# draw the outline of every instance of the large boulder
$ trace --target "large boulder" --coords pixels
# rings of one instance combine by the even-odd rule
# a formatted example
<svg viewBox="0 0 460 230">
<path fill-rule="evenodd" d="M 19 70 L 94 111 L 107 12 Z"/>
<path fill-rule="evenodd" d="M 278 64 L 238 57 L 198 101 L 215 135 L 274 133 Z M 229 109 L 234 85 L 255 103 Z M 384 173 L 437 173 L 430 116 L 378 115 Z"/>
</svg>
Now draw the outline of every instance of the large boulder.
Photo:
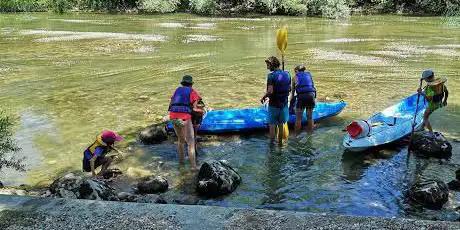
<svg viewBox="0 0 460 230">
<path fill-rule="evenodd" d="M 102 180 L 85 179 L 81 176 L 77 176 L 72 173 L 70 173 L 54 181 L 49 187 L 52 196 L 62 198 L 80 199 L 103 200 L 118 200 L 117 196 L 114 191 L 112 187 Z"/>
<path fill-rule="evenodd" d="M 458 171 L 457 169 L 455 173 L 456 175 L 456 179 L 451 181 L 451 182 L 448 183 L 448 186 L 450 190 L 460 191 L 460 169 L 458 169 Z"/>
<path fill-rule="evenodd" d="M 448 201 L 449 191 L 448 186 L 444 182 L 437 180 L 428 180 L 423 182 L 417 183 L 408 191 L 408 198 L 413 201 L 429 209 L 439 210 Z"/>
<path fill-rule="evenodd" d="M 2 182 L 0 180 L 0 189 L 3 188 L 4 188 L 4 186 Z"/>
<path fill-rule="evenodd" d="M 215 197 L 221 195 L 229 194 L 235 190 L 241 182 L 241 176 L 230 166 L 226 162 L 212 160 L 207 162 L 203 163 L 198 174 L 198 178 L 197 189 L 198 194 L 209 197 Z"/>
<path fill-rule="evenodd" d="M 417 155 L 423 157 L 447 158 L 450 158 L 452 155 L 452 146 L 447 140 L 441 133 L 435 132 L 433 136 L 428 135 L 428 133 L 422 132 L 420 133 L 416 133 L 413 137 L 411 142 L 410 149 Z"/>
<path fill-rule="evenodd" d="M 139 193 L 151 194 L 156 193 L 160 193 L 165 192 L 167 191 L 169 186 L 168 181 L 164 178 L 160 176 L 146 176 L 148 177 L 141 178 L 140 182 L 138 184 L 138 189 Z"/>
<path fill-rule="evenodd" d="M 165 124 L 154 124 L 145 128 L 145 129 L 138 133 L 138 137 L 141 142 L 145 144 L 157 144 L 167 140 L 168 136 L 168 133 L 167 133 Z"/>
</svg>

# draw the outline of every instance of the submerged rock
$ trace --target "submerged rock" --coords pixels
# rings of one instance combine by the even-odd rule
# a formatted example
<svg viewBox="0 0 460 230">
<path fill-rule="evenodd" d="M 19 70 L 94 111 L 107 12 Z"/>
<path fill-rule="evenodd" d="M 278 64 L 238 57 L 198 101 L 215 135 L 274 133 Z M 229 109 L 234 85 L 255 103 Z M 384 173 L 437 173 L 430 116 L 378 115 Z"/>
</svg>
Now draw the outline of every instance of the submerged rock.
<svg viewBox="0 0 460 230">
<path fill-rule="evenodd" d="M 140 196 L 135 199 L 134 202 L 141 203 L 152 203 L 163 204 L 167 204 L 167 203 L 163 197 L 158 195 L 151 194 L 147 194 L 147 195 Z"/>
<path fill-rule="evenodd" d="M 191 194 L 172 192 L 174 193 L 168 193 L 162 194 L 163 199 L 164 198 L 167 203 L 171 204 L 190 205 L 194 205 L 198 204 L 199 200 L 197 196 L 193 194 Z"/>
<path fill-rule="evenodd" d="M 0 180 L 0 189 L 3 188 L 4 188 L 4 186 L 2 182 Z"/>
<path fill-rule="evenodd" d="M 448 183 L 448 185 L 449 189 L 453 190 L 460 191 L 460 169 L 458 169 L 458 171 L 457 169 L 455 173 L 456 175 L 456 179 L 451 181 L 451 182 Z"/>
<path fill-rule="evenodd" d="M 145 144 L 155 144 L 160 143 L 166 140 L 167 140 L 168 136 L 165 125 L 163 124 L 154 124 L 145 128 L 145 129 L 138 133 L 138 137 L 141 142 Z"/>
<path fill-rule="evenodd" d="M 417 183 L 410 189 L 408 193 L 409 199 L 429 209 L 439 210 L 448 201 L 449 191 L 448 186 L 444 182 L 437 180 L 428 180 L 423 182 Z"/>
<path fill-rule="evenodd" d="M 70 173 L 54 181 L 49 187 L 52 196 L 62 198 L 80 199 L 103 200 L 118 200 L 113 188 L 103 181 L 101 180 L 86 179 L 80 176 L 77 176 L 72 173 Z"/>
<path fill-rule="evenodd" d="M 117 176 L 122 174 L 122 171 L 120 169 L 114 168 L 113 169 L 109 169 L 104 173 L 101 175 L 105 178 L 103 179 L 108 179 L 117 177 Z"/>
<path fill-rule="evenodd" d="M 120 201 L 129 202 L 136 202 L 136 201 L 138 197 L 138 195 L 133 194 L 126 192 L 121 192 L 117 194 L 117 196 Z"/>
<path fill-rule="evenodd" d="M 448 183 L 448 188 L 451 190 L 460 191 L 460 181 L 458 180 L 452 180 L 452 181 Z"/>
<path fill-rule="evenodd" d="M 209 197 L 213 197 L 221 195 L 229 194 L 235 190 L 241 182 L 241 176 L 230 166 L 222 161 L 218 161 L 212 160 L 213 161 L 208 161 L 202 164 L 198 176 L 197 190 L 198 194 Z"/>
<path fill-rule="evenodd" d="M 411 151 L 412 151 L 419 156 L 424 157 L 446 158 L 450 158 L 452 155 L 452 146 L 447 140 L 441 133 L 435 132 L 433 136 L 430 136 L 423 132 L 421 133 L 415 133 L 412 139 L 410 147 Z"/>
<path fill-rule="evenodd" d="M 138 191 L 141 193 L 146 193 L 148 194 L 165 192 L 168 190 L 169 184 L 168 186 L 168 181 L 164 178 L 160 176 L 149 176 L 141 179 L 141 180 L 138 184 Z"/>
</svg>

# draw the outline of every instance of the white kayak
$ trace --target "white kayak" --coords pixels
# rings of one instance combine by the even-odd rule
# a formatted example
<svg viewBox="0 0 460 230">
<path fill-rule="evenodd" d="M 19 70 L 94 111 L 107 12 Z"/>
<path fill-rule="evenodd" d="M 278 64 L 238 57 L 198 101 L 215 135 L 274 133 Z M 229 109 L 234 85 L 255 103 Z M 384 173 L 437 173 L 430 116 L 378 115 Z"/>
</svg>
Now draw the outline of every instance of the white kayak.
<svg viewBox="0 0 460 230">
<path fill-rule="evenodd" d="M 361 151 L 382 145 L 391 143 L 411 134 L 412 129 L 412 125 L 415 124 L 415 130 L 420 130 L 423 119 L 423 114 L 427 106 L 427 103 L 423 96 L 420 96 L 418 106 L 416 119 L 414 124 L 414 113 L 415 114 L 418 95 L 416 94 L 404 99 L 398 103 L 389 107 L 382 111 L 374 115 L 367 120 L 355 121 L 346 128 L 348 132 L 345 137 L 343 143 L 345 148 L 351 151 Z"/>
</svg>

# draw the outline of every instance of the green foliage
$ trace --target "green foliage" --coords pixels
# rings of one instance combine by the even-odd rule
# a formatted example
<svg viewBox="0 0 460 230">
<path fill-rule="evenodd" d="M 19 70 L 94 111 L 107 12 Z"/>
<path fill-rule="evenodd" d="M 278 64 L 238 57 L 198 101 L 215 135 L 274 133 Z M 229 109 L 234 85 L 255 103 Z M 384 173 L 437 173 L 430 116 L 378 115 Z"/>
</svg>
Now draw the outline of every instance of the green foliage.
<svg viewBox="0 0 460 230">
<path fill-rule="evenodd" d="M 48 0 L 0 0 L 0 12 L 4 11 L 8 12 L 23 11 L 39 11 L 46 10 L 46 1 Z"/>
<path fill-rule="evenodd" d="M 180 12 L 191 12 L 202 15 L 230 15 L 241 14 L 252 12 L 267 14 L 289 15 L 320 16 L 330 18 L 340 18 L 347 17 L 351 11 L 355 12 L 376 13 L 401 13 L 425 15 L 442 15 L 451 14 L 460 10 L 460 0 L 0 0 L 0 12 L 19 11 L 36 11 L 51 10 L 55 12 L 62 13 L 70 9 L 74 9 L 82 11 L 122 11 L 130 9 L 138 9 L 144 12 L 161 13 L 182 11 Z"/>
<path fill-rule="evenodd" d="M 71 8 L 71 6 L 67 0 L 49 0 L 49 1 L 48 5 L 50 9 L 54 12 L 59 13 L 61 14 L 65 12 Z"/>
<path fill-rule="evenodd" d="M 346 0 L 323 0 L 321 5 L 319 9 L 320 9 L 321 13 L 322 16 L 328 18 L 335 18 L 335 19 L 348 17 L 350 13 L 350 9 L 348 5 L 347 4 Z"/>
<path fill-rule="evenodd" d="M 128 9 L 132 9 L 137 7 L 137 0 L 65 0 L 72 3 L 71 4 L 71 5 L 80 10 L 91 11 L 122 11 Z"/>
<path fill-rule="evenodd" d="M 144 11 L 146 12 L 163 13 L 172 12 L 176 11 L 176 10 L 181 2 L 180 0 L 141 0 L 137 3 L 139 4 L 139 9 Z"/>
<path fill-rule="evenodd" d="M 25 171 L 25 166 L 23 163 L 23 159 L 19 159 L 13 154 L 21 150 L 16 144 L 12 138 L 13 132 L 12 134 L 12 129 L 13 123 L 9 117 L 0 112 L 0 171 L 4 168 L 12 168 L 21 171 Z M 5 156 L 10 153 L 13 153 L 12 156 Z"/>
<path fill-rule="evenodd" d="M 218 5 L 217 5 L 216 1 L 212 0 L 190 0 L 189 3 L 190 9 L 191 7 L 192 12 L 203 15 L 211 15 L 216 13 Z"/>
</svg>

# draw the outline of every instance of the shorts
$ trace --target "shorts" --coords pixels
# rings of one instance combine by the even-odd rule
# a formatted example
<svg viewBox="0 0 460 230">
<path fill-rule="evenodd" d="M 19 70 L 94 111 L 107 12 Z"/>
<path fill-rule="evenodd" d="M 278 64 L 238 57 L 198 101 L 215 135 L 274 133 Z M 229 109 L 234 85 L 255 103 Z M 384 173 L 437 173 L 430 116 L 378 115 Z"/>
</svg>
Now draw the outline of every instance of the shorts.
<svg viewBox="0 0 460 230">
<path fill-rule="evenodd" d="M 289 110 L 287 105 L 282 108 L 279 108 L 271 106 L 268 107 L 268 123 L 271 125 L 277 125 L 286 123 L 289 119 Z"/>
<path fill-rule="evenodd" d="M 315 94 L 313 93 L 303 93 L 305 94 L 301 94 L 297 95 L 297 99 L 296 108 L 299 109 L 310 108 L 314 108 L 315 106 Z"/>
<path fill-rule="evenodd" d="M 199 125 L 202 123 L 203 118 L 203 114 L 201 113 L 197 113 L 193 112 L 191 116 L 192 123 L 194 126 Z"/>
<path fill-rule="evenodd" d="M 438 109 L 443 107 L 443 104 L 439 102 L 428 102 L 428 104 L 427 108 L 428 108 L 430 112 L 433 112 Z"/>
<path fill-rule="evenodd" d="M 83 158 L 83 165 L 82 163 L 83 167 L 83 171 L 87 172 L 91 172 L 91 168 L 90 161 L 85 158 L 84 160 Z M 95 167 L 94 167 L 95 169 L 102 165 L 106 160 L 105 161 L 105 157 L 98 156 L 96 159 L 95 163 Z"/>
</svg>

